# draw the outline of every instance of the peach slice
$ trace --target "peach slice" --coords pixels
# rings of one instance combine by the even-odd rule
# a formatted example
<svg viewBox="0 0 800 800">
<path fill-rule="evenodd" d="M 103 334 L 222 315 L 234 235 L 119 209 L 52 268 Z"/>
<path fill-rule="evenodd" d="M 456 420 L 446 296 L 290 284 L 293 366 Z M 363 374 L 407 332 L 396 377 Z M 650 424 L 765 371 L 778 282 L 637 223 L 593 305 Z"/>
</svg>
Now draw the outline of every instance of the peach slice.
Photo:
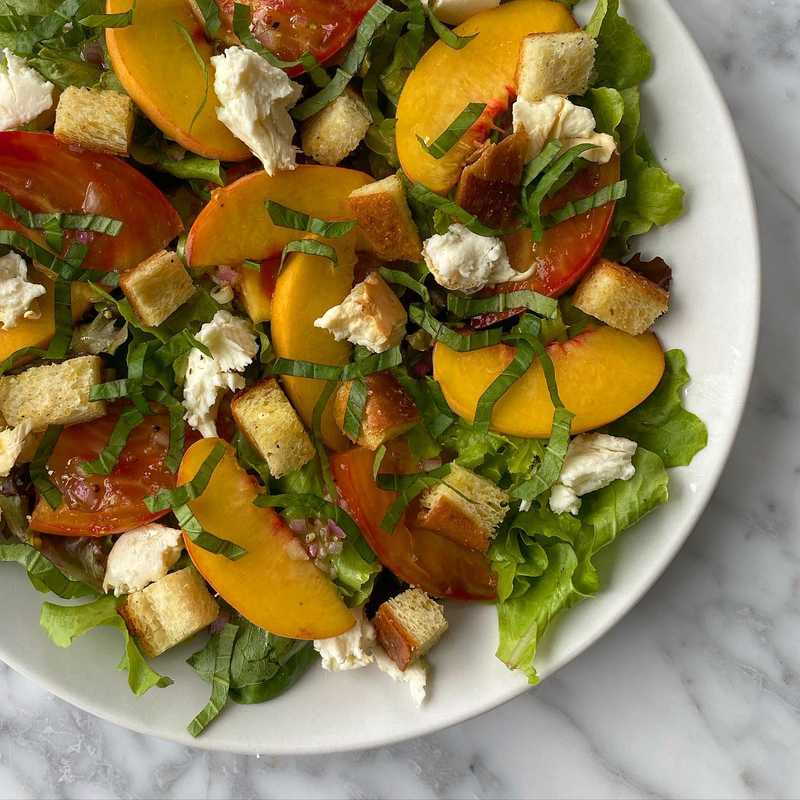
<svg viewBox="0 0 800 800">
<path fill-rule="evenodd" d="M 341 634 L 353 626 L 353 615 L 344 604 L 331 580 L 308 559 L 301 545 L 279 516 L 271 509 L 255 507 L 252 502 L 258 493 L 255 482 L 238 463 L 232 448 L 227 443 L 225 455 L 216 468 L 205 492 L 197 499 L 190 502 L 191 509 L 203 527 L 215 535 L 234 542 L 247 550 L 247 554 L 235 561 L 202 549 L 184 535 L 186 547 L 197 569 L 222 598 L 253 623 L 275 634 L 301 639 L 320 639 Z M 220 439 L 198 440 L 184 455 L 178 474 L 178 484 L 190 481 Z"/>
<path fill-rule="evenodd" d="M 270 177 L 264 172 L 252 173 L 213 193 L 210 201 L 197 217 L 188 235 L 186 246 L 186 258 L 191 267 L 206 267 L 222 264 L 237 265 L 246 260 L 260 261 L 277 256 L 288 242 L 301 237 L 302 233 L 293 229 L 274 226 L 266 210 L 265 203 L 271 200 L 296 210 L 327 220 L 349 219 L 345 201 L 350 192 L 372 181 L 370 175 L 349 169 L 311 165 L 305 165 Z"/>
<path fill-rule="evenodd" d="M 216 117 L 217 100 L 213 90 L 214 72 L 210 59 L 214 52 L 213 45 L 206 40 L 203 29 L 193 14 L 187 0 L 137 0 L 133 24 L 123 28 L 107 28 L 106 41 L 114 72 L 131 98 L 163 133 L 187 149 L 204 157 L 237 162 L 250 157 L 250 151 Z M 131 6 L 131 0 L 106 0 L 107 13 L 126 12 Z M 189 35 L 203 62 L 203 68 L 184 35 L 184 30 Z"/>
<path fill-rule="evenodd" d="M 565 343 L 554 342 L 546 348 L 554 364 L 560 397 L 565 406 L 576 414 L 572 427 L 573 434 L 594 429 L 616 420 L 646 399 L 656 387 L 664 371 L 663 351 L 655 335 L 650 333 L 635 337 L 609 327 L 603 326 L 585 331 Z M 473 420 L 479 397 L 514 358 L 514 347 L 499 345 L 462 354 L 439 343 L 434 350 L 434 376 L 439 383 L 451 409 L 466 420 Z M 554 411 L 540 364 L 536 363 L 506 393 L 495 405 L 492 418 L 492 428 L 501 433 L 532 438 L 545 438 L 549 436 Z"/>
<path fill-rule="evenodd" d="M 410 180 L 420 182 L 436 192 L 447 193 L 456 182 L 465 161 L 488 131 L 491 116 L 504 108 L 515 85 L 515 75 L 521 41 L 528 34 L 538 32 L 570 32 L 578 27 L 564 4 L 549 0 L 513 0 L 501 6 L 476 15 L 455 29 L 460 36 L 479 34 L 465 47 L 457 51 L 438 41 L 427 51 L 410 75 L 402 91 L 397 111 L 396 145 L 403 170 Z M 442 158 L 437 160 L 421 147 L 418 136 L 429 142 L 435 140 L 470 102 L 486 102 L 489 106 L 488 113 Z"/>
</svg>

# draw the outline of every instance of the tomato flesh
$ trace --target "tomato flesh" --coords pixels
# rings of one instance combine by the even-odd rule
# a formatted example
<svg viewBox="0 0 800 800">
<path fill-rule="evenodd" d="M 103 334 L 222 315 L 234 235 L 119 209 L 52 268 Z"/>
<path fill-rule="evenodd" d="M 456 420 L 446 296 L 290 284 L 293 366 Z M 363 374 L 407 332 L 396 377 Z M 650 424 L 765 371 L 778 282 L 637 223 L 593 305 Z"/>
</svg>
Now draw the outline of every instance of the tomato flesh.
<svg viewBox="0 0 800 800">
<path fill-rule="evenodd" d="M 120 159 L 64 144 L 48 133 L 18 132 L 0 132 L 0 188 L 30 210 L 36 212 L 58 211 L 99 214 L 121 220 L 124 225 L 117 236 L 81 231 L 70 231 L 65 234 L 65 248 L 75 239 L 89 247 L 84 264 L 89 267 L 106 270 L 132 267 L 164 247 L 184 229 L 178 214 L 158 188 L 139 172 Z M 0 227 L 15 229 L 32 238 L 39 237 L 0 211 Z"/>
<path fill-rule="evenodd" d="M 82 461 L 95 459 L 106 445 L 123 406 L 115 408 L 101 419 L 68 427 L 63 430 L 47 463 L 48 475 L 63 495 L 63 504 L 54 511 L 43 498 L 39 498 L 31 518 L 31 528 L 37 531 L 68 536 L 103 536 L 123 532 L 155 520 L 168 512 L 151 513 L 144 504 L 143 499 L 163 488 L 174 488 L 177 476 L 168 470 L 163 464 L 169 442 L 169 418 L 165 413 L 148 416 L 131 434 L 115 468 L 110 475 L 84 475 L 80 467 Z"/>
<path fill-rule="evenodd" d="M 392 533 L 380 529 L 380 523 L 396 495 L 378 488 L 372 477 L 373 453 L 362 447 L 331 456 L 331 464 L 336 485 L 348 508 L 381 563 L 403 581 L 418 587 L 435 596 L 477 600 L 493 600 L 496 596 L 496 579 L 484 554 L 466 548 L 432 531 L 419 528 L 411 528 L 402 521 Z"/>
</svg>

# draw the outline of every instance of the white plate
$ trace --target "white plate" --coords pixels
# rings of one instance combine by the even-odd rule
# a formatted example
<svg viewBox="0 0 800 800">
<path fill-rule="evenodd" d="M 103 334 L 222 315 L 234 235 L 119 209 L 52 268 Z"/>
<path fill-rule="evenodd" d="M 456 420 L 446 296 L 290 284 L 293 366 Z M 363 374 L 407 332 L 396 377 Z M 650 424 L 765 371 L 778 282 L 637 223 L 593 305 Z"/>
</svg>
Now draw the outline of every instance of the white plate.
<svg viewBox="0 0 800 800">
<path fill-rule="evenodd" d="M 708 422 L 710 433 L 709 445 L 688 468 L 671 471 L 671 501 L 622 538 L 601 561 L 604 591 L 558 619 L 540 650 L 537 667 L 544 678 L 586 649 L 636 603 L 677 553 L 712 493 L 733 442 L 747 393 L 756 342 L 759 301 L 758 243 L 754 207 L 745 164 L 728 111 L 701 55 L 666 0 L 630 0 L 626 10 L 656 55 L 657 68 L 643 99 L 646 130 L 666 166 L 688 189 L 688 213 L 681 221 L 642 240 L 645 253 L 663 255 L 675 269 L 673 309 L 657 330 L 667 346 L 686 349 L 693 381 L 688 394 L 688 405 Z M 0 658 L 53 693 L 90 712 L 134 730 L 210 749 L 277 754 L 316 753 L 376 746 L 431 732 L 488 710 L 524 691 L 527 683 L 494 658 L 497 637 L 494 607 L 448 605 L 450 631 L 435 651 L 431 698 L 422 711 L 414 709 L 407 691 L 373 669 L 330 675 L 315 667 L 293 690 L 264 706 L 231 706 L 197 741 L 184 732 L 187 722 L 207 700 L 209 689 L 183 661 L 194 648 L 190 645 L 157 660 L 157 669 L 175 679 L 175 685 L 138 699 L 129 694 L 124 674 L 116 671 L 121 645 L 119 632 L 104 629 L 87 635 L 66 651 L 51 646 L 38 624 L 40 599 L 18 566 L 3 566 Z"/>
</svg>

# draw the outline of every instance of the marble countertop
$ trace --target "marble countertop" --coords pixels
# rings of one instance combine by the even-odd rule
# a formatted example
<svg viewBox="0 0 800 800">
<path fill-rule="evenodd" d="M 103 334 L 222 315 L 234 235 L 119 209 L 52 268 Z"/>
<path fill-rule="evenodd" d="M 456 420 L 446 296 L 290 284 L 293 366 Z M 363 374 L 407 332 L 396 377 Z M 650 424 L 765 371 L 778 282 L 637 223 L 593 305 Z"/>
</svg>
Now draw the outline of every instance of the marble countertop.
<svg viewBox="0 0 800 800">
<path fill-rule="evenodd" d="M 758 203 L 764 264 L 764 310 L 754 383 L 739 437 L 715 497 L 682 552 L 637 608 L 596 645 L 537 689 L 478 719 L 428 737 L 376 751 L 304 758 L 251 757 L 206 753 L 134 734 L 72 708 L 0 664 L 0 797 L 192 797 L 348 797 L 540 797 L 544 798 L 663 797 L 796 797 L 800 795 L 800 411 L 800 341 L 793 329 L 800 297 L 800 0 L 671 0 L 706 55 L 730 105 L 748 157 Z"/>
</svg>

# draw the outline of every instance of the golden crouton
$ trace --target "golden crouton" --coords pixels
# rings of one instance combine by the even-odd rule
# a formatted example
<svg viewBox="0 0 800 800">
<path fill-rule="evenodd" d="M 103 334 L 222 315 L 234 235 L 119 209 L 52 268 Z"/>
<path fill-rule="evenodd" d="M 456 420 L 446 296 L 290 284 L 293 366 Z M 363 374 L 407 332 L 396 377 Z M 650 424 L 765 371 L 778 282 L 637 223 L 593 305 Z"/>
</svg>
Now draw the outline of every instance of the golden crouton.
<svg viewBox="0 0 800 800">
<path fill-rule="evenodd" d="M 594 65 L 596 44 L 595 39 L 583 31 L 566 33 L 536 33 L 526 36 L 522 42 L 517 70 L 517 96 L 535 103 L 549 95 L 583 95 L 587 90 Z"/>
<path fill-rule="evenodd" d="M 62 141 L 96 151 L 118 156 L 127 156 L 133 133 L 135 115 L 133 101 L 126 95 L 115 91 L 68 86 L 61 95 L 56 112 L 54 135 Z"/>
<path fill-rule="evenodd" d="M 120 287 L 137 315 L 144 325 L 155 327 L 163 322 L 195 293 L 196 289 L 189 274 L 176 253 L 163 250 L 153 255 L 133 268 L 122 273 L 120 277 Z"/>
<path fill-rule="evenodd" d="M 420 589 L 412 588 L 382 603 L 373 620 L 377 640 L 402 672 L 414 661 L 425 654 L 436 644 L 447 629 L 448 625 L 441 606 Z"/>
<path fill-rule="evenodd" d="M 366 105 L 360 96 L 353 90 L 349 88 L 317 113 L 302 123 L 301 140 L 303 152 L 322 165 L 336 165 L 351 153 L 364 138 L 371 122 L 371 116 Z"/>
<path fill-rule="evenodd" d="M 419 261 L 421 257 L 422 241 L 408 205 L 402 181 L 396 174 L 366 185 L 355 190 L 349 195 L 348 204 L 351 213 L 358 222 L 360 232 L 378 257 L 390 261 L 398 260 Z"/>
<path fill-rule="evenodd" d="M 598 319 L 612 327 L 635 336 L 643 333 L 651 327 L 657 318 L 668 310 L 669 292 L 624 266 L 604 259 L 597 263 L 579 284 L 572 298 L 573 305 L 585 313 Z"/>
<path fill-rule="evenodd" d="M 99 401 L 89 401 L 91 387 L 102 382 L 102 359 L 95 355 L 76 357 L 60 363 L 29 368 L 20 374 L 0 378 L 0 412 L 10 426 L 15 427 L 28 420 L 32 431 L 43 431 L 50 425 L 69 425 L 98 419 L 106 414 L 105 402 Z"/>
<path fill-rule="evenodd" d="M 280 477 L 303 466 L 314 457 L 315 449 L 303 425 L 291 404 L 274 378 L 260 381 L 237 395 L 231 403 L 231 410 L 237 425 L 253 446 L 266 461 L 273 477 Z"/>
<path fill-rule="evenodd" d="M 389 372 L 382 372 L 369 375 L 365 378 L 367 389 L 367 398 L 361 422 L 361 431 L 356 444 L 374 451 L 384 443 L 405 433 L 420 421 L 420 415 L 413 401 Z M 334 416 L 337 424 L 344 433 L 344 419 L 352 383 L 348 381 L 339 386 L 334 399 Z"/>
<path fill-rule="evenodd" d="M 155 657 L 189 638 L 215 621 L 219 614 L 219 606 L 209 592 L 203 580 L 193 567 L 189 566 L 176 572 L 170 573 L 147 587 L 130 595 L 118 611 L 145 656 L 149 658 Z"/>
<path fill-rule="evenodd" d="M 488 548 L 492 537 L 508 511 L 508 495 L 491 481 L 453 463 L 449 474 L 443 478 L 441 483 L 424 491 L 420 496 L 420 509 L 415 522 L 422 527 L 436 531 L 444 536 L 469 548 L 485 552 Z"/>
</svg>

